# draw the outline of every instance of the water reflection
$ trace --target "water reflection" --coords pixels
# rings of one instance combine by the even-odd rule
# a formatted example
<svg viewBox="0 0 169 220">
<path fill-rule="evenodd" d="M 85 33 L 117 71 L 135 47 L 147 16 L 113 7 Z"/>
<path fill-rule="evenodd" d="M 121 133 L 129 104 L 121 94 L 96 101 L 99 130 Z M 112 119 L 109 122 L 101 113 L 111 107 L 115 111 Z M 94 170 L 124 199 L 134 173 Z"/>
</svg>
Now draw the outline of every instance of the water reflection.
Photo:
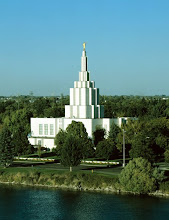
<svg viewBox="0 0 169 220">
<path fill-rule="evenodd" d="M 114 219 L 145 219 L 168 219 L 169 213 L 169 199 L 148 197 L 142 197 L 125 195 L 107 194 L 99 193 L 66 191 L 53 189 L 35 188 L 15 187 L 0 185 L 0 219 L 6 220 L 18 220 L 22 219 L 29 220 L 39 219 L 44 220 L 53 219 L 80 220 L 87 219 L 91 220 Z"/>
</svg>

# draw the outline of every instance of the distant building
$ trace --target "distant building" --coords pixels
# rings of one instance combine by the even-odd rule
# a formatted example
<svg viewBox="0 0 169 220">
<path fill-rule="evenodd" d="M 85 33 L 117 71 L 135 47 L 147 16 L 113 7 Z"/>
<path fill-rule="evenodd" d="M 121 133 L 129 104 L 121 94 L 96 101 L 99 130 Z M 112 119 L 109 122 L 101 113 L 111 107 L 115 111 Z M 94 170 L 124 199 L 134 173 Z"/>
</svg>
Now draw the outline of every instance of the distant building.
<svg viewBox="0 0 169 220">
<path fill-rule="evenodd" d="M 83 48 L 81 60 L 81 70 L 79 73 L 79 81 L 74 81 L 74 88 L 70 88 L 70 105 L 65 105 L 65 117 L 61 118 L 31 118 L 31 134 L 28 138 L 30 143 L 34 146 L 40 145 L 44 147 L 52 149 L 55 145 L 54 144 L 54 139 L 56 135 L 60 130 L 60 129 L 65 130 L 69 124 L 73 121 L 79 121 L 83 123 L 88 133 L 88 137 L 92 137 L 93 132 L 95 131 L 98 126 L 105 129 L 108 135 L 112 122 L 113 122 L 119 126 L 127 121 L 127 118 L 104 118 L 104 106 L 99 105 L 99 89 L 95 87 L 95 82 L 90 80 L 90 74 L 87 67 L 87 59 L 85 47 L 85 44 L 83 44 Z"/>
</svg>

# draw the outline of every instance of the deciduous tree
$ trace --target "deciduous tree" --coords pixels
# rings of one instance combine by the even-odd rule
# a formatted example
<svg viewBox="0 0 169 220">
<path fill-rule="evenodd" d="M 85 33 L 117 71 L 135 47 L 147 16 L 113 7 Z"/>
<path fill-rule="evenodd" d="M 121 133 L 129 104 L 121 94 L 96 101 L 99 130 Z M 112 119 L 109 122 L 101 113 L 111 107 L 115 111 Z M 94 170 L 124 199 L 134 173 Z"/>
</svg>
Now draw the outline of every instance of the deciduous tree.
<svg viewBox="0 0 169 220">
<path fill-rule="evenodd" d="M 109 159 L 113 159 L 117 158 L 117 157 L 119 153 L 119 151 L 117 150 L 115 141 L 112 139 L 106 139 L 104 140 L 99 142 L 96 148 L 96 156 L 106 160 L 108 161 Z"/>
<path fill-rule="evenodd" d="M 14 155 L 13 144 L 12 135 L 10 131 L 5 127 L 4 126 L 0 133 L 0 164 L 4 166 L 5 167 L 6 167 L 10 166 L 13 162 Z"/>
<path fill-rule="evenodd" d="M 72 121 L 72 123 L 67 127 L 66 131 L 60 130 L 58 134 L 56 135 L 55 139 L 56 149 L 57 153 L 61 156 L 61 162 L 63 165 L 72 167 L 73 166 L 77 166 L 80 162 L 82 158 L 84 159 L 93 155 L 94 154 L 94 150 L 92 140 L 88 138 L 88 135 L 84 126 L 83 123 L 79 122 Z"/>
<path fill-rule="evenodd" d="M 105 129 L 102 128 L 98 126 L 94 132 L 93 131 L 93 136 L 94 144 L 96 147 L 99 142 L 104 140 L 105 138 L 106 133 Z"/>
<path fill-rule="evenodd" d="M 82 155 L 82 144 L 79 138 L 71 134 L 68 134 L 66 137 L 66 138 L 62 147 L 61 148 L 60 153 L 61 151 L 61 162 L 64 166 L 68 166 L 70 167 L 70 171 L 72 171 L 72 167 L 75 166 L 79 165 L 81 163 Z"/>
</svg>

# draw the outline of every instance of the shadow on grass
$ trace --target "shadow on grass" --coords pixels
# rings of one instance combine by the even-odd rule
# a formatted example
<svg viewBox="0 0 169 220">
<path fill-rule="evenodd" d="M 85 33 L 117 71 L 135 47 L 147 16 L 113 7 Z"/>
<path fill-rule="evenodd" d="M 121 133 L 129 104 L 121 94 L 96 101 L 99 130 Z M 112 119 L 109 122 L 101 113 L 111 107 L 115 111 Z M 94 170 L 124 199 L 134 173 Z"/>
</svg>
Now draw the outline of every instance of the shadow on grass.
<svg viewBox="0 0 169 220">
<path fill-rule="evenodd" d="M 94 167 L 96 166 L 91 167 L 87 167 L 80 169 L 83 170 L 107 170 L 111 169 L 112 171 L 112 167 L 114 169 L 120 169 L 121 167 L 121 165 L 115 165 L 117 166 L 111 165 L 107 166 L 103 166 L 105 167 L 101 166 L 98 166 Z"/>
<path fill-rule="evenodd" d="M 42 165 L 45 165 L 43 166 L 50 164 L 55 164 L 55 162 L 31 162 L 27 163 L 23 162 L 14 162 L 12 165 L 12 167 L 34 167 Z"/>
</svg>

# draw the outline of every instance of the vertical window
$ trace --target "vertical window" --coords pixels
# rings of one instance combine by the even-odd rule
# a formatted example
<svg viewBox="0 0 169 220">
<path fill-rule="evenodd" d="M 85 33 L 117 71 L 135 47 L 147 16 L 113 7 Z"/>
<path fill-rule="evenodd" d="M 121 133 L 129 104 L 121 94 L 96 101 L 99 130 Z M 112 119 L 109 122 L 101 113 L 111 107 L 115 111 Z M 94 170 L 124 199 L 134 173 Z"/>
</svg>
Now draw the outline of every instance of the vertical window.
<svg viewBox="0 0 169 220">
<path fill-rule="evenodd" d="M 45 124 L 44 127 L 44 135 L 48 135 L 48 124 Z"/>
<path fill-rule="evenodd" d="M 39 124 L 39 135 L 43 135 L 43 125 L 41 124 Z"/>
<path fill-rule="evenodd" d="M 54 133 L 54 125 L 52 124 L 50 124 L 50 135 L 53 135 Z"/>
</svg>

